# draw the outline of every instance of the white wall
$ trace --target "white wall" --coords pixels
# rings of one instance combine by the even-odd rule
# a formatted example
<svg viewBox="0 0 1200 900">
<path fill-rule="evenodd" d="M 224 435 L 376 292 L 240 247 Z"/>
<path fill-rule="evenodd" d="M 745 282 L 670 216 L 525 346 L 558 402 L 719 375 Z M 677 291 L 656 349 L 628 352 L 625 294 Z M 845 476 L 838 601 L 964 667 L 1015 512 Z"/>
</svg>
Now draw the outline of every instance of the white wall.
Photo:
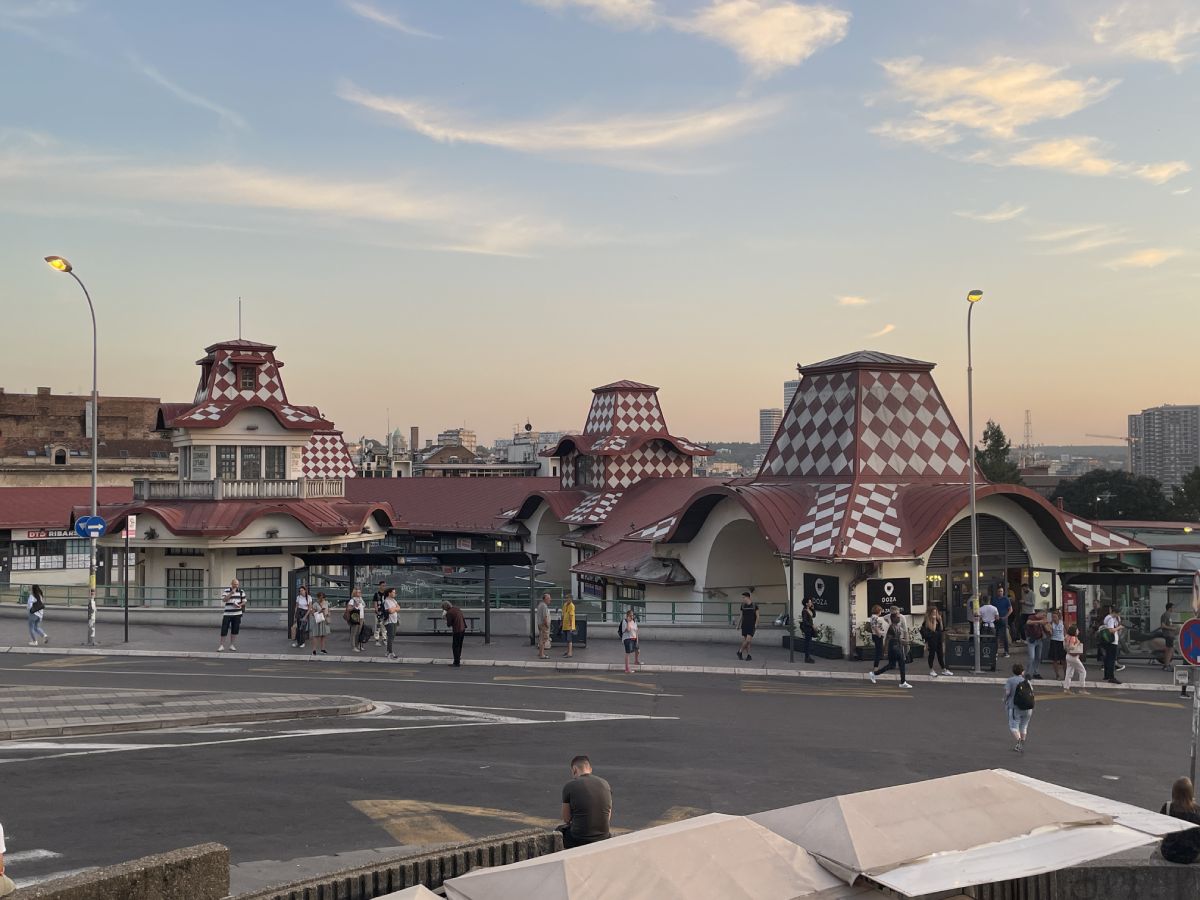
<svg viewBox="0 0 1200 900">
<path fill-rule="evenodd" d="M 524 523 L 531 533 L 525 548 L 539 555 L 539 559 L 546 567 L 546 576 L 560 586 L 573 590 L 573 577 L 569 571 L 572 563 L 572 550 L 561 543 L 561 538 L 569 531 L 569 526 L 559 521 L 552 513 L 548 502 L 543 501 L 529 518 Z"/>
</svg>

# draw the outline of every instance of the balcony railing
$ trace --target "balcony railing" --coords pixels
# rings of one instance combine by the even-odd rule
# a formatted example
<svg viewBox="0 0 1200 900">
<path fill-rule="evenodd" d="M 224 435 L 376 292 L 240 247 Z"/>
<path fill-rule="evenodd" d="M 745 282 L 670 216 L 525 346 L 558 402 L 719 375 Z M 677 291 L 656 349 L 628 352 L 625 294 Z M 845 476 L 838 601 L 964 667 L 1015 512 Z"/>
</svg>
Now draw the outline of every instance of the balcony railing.
<svg viewBox="0 0 1200 900">
<path fill-rule="evenodd" d="M 216 479 L 201 481 L 163 481 L 144 479 L 134 479 L 134 499 L 138 501 L 171 500 L 204 500 L 209 501 L 255 499 L 284 499 L 339 498 L 344 497 L 345 487 L 343 478 L 327 479 L 241 480 Z"/>
</svg>

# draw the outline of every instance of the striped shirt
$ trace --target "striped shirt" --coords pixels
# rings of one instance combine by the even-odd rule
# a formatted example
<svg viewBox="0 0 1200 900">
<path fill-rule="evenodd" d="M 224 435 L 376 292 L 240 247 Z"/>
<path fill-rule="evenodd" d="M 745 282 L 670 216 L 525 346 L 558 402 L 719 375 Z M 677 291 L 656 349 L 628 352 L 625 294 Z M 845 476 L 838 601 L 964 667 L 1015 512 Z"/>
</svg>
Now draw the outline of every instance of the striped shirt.
<svg viewBox="0 0 1200 900">
<path fill-rule="evenodd" d="M 226 588 L 223 594 L 224 610 L 224 615 L 229 616 L 241 616 L 246 600 L 246 593 L 240 589 L 235 591 L 231 588 Z"/>
</svg>

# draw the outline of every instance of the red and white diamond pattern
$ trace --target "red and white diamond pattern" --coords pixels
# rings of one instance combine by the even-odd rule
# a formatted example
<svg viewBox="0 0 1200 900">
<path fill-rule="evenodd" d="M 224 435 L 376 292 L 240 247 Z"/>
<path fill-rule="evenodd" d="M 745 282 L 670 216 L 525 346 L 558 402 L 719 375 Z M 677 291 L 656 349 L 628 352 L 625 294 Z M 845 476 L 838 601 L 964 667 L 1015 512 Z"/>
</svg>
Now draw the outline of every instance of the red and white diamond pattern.
<svg viewBox="0 0 1200 900">
<path fill-rule="evenodd" d="M 595 395 L 588 417 L 584 432 L 590 434 L 625 434 L 641 432 L 658 433 L 666 431 L 666 425 L 655 393 L 650 391 L 624 392 L 606 391 Z"/>
<path fill-rule="evenodd" d="M 1090 550 L 1098 550 L 1131 546 L 1130 541 L 1122 536 L 1085 520 L 1066 514 L 1066 523 L 1072 534 L 1077 538 Z"/>
<path fill-rule="evenodd" d="M 315 417 L 304 411 L 287 405 L 280 407 L 280 411 L 288 421 L 302 423 L 312 423 L 318 421 Z"/>
<path fill-rule="evenodd" d="M 677 520 L 677 516 L 670 516 L 643 529 L 636 532 L 633 536 L 639 539 L 654 541 L 666 535 L 674 526 Z"/>
<path fill-rule="evenodd" d="M 629 440 L 627 436 L 619 435 L 609 435 L 597 441 L 591 448 L 591 452 L 618 451 L 623 450 L 627 447 Z"/>
<path fill-rule="evenodd" d="M 841 529 L 853 486 L 848 483 L 822 485 L 818 488 L 807 517 L 795 534 L 794 552 L 798 554 L 832 554 L 835 541 Z"/>
<path fill-rule="evenodd" d="M 612 458 L 608 462 L 607 486 L 614 489 L 626 489 L 635 483 L 645 478 L 688 477 L 692 473 L 692 459 L 690 455 L 680 454 L 663 441 L 655 440 L 633 452 Z"/>
<path fill-rule="evenodd" d="M 337 432 L 318 432 L 313 434 L 307 445 L 303 448 L 301 456 L 301 470 L 304 478 L 316 479 L 346 477 L 355 477 L 355 469 L 342 435 Z"/>
<path fill-rule="evenodd" d="M 862 378 L 860 472 L 878 475 L 960 475 L 968 472 L 968 451 L 928 373 L 898 372 L 864 372 Z"/>
<path fill-rule="evenodd" d="M 264 361 L 256 367 L 256 387 L 252 390 L 242 390 L 239 385 L 238 368 L 231 360 L 231 351 L 218 351 L 209 375 L 210 385 L 198 392 L 196 403 L 208 399 L 216 402 L 240 399 L 282 403 L 288 402 L 277 367 L 266 351 L 240 351 L 240 355 L 249 355 Z"/>
<path fill-rule="evenodd" d="M 223 405 L 209 404 L 204 407 L 196 410 L 189 414 L 186 418 L 198 421 L 216 421 L 222 418 L 226 407 Z"/>
<path fill-rule="evenodd" d="M 620 492 L 591 493 L 573 509 L 562 521 L 574 524 L 599 524 L 605 521 L 622 496 Z"/>
<path fill-rule="evenodd" d="M 850 507 L 844 555 L 854 554 L 869 557 L 894 554 L 901 546 L 901 528 L 894 502 L 902 485 L 859 484 Z"/>
<path fill-rule="evenodd" d="M 785 416 L 778 433 L 764 463 L 762 474 L 777 476 L 811 476 L 848 475 L 852 473 L 855 420 L 855 397 L 854 380 L 851 373 L 832 373 L 805 378 Z"/>
</svg>

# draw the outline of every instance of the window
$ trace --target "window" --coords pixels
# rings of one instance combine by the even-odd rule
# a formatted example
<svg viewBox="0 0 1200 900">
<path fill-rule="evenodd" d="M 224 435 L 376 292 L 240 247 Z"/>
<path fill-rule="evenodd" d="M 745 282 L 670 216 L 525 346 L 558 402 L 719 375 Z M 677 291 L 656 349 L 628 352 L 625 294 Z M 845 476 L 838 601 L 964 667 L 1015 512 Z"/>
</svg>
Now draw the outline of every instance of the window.
<svg viewBox="0 0 1200 900">
<path fill-rule="evenodd" d="M 191 447 L 182 447 L 179 451 L 179 463 L 178 470 L 182 479 L 190 479 L 191 469 Z"/>
<path fill-rule="evenodd" d="M 636 605 L 640 606 L 644 605 L 645 593 L 644 586 L 617 585 L 616 590 L 616 598 L 618 602 L 624 605 Z"/>
<path fill-rule="evenodd" d="M 168 606 L 197 606 L 202 605 L 204 601 L 203 593 L 204 569 L 193 569 L 167 568 L 166 573 L 166 597 Z"/>
<path fill-rule="evenodd" d="M 282 555 L 282 548 L 276 547 L 240 547 L 236 549 L 236 556 L 251 556 Z"/>
<path fill-rule="evenodd" d="M 204 550 L 199 548 L 173 547 L 169 547 L 165 549 L 165 556 L 172 557 L 204 557 Z"/>
<path fill-rule="evenodd" d="M 218 446 L 216 450 L 216 477 L 226 480 L 237 480 L 237 446 Z"/>
<path fill-rule="evenodd" d="M 265 478 L 269 480 L 285 480 L 287 476 L 287 447 L 265 447 Z"/>
<path fill-rule="evenodd" d="M 65 540 L 57 539 L 38 542 L 38 568 L 43 569 L 63 569 L 65 565 Z"/>
<path fill-rule="evenodd" d="M 579 575 L 580 592 L 581 596 L 601 600 L 605 600 L 605 580 L 593 576 Z"/>
<path fill-rule="evenodd" d="M 260 480 L 262 476 L 262 468 L 261 461 L 262 457 L 261 448 L 257 446 L 241 446 L 241 480 Z"/>
<path fill-rule="evenodd" d="M 282 579 L 282 567 L 268 567 L 266 568 L 255 568 L 237 569 L 236 573 L 240 586 L 247 596 L 248 604 L 259 606 L 278 606 L 283 598 L 281 589 Z"/>
<path fill-rule="evenodd" d="M 76 538 L 29 541 L 17 541 L 12 543 L 11 558 L 11 567 L 14 571 L 78 569 L 87 569 L 90 565 L 90 541 Z"/>
<path fill-rule="evenodd" d="M 11 564 L 12 570 L 32 570 L 37 568 L 37 541 L 17 541 L 12 543 L 12 557 Z"/>
<path fill-rule="evenodd" d="M 202 481 L 206 481 L 210 479 L 210 448 L 206 446 L 191 447 L 191 480 Z"/>
<path fill-rule="evenodd" d="M 239 370 L 239 376 L 240 390 L 245 391 L 254 391 L 257 386 L 257 378 L 255 366 L 241 366 Z"/>
<path fill-rule="evenodd" d="M 67 464 L 67 450 L 59 448 L 54 451 L 53 464 L 57 466 L 62 466 Z"/>
<path fill-rule="evenodd" d="M 91 555 L 90 541 L 86 539 L 67 539 L 66 544 L 66 550 L 65 569 L 84 569 L 89 568 Z"/>
</svg>

